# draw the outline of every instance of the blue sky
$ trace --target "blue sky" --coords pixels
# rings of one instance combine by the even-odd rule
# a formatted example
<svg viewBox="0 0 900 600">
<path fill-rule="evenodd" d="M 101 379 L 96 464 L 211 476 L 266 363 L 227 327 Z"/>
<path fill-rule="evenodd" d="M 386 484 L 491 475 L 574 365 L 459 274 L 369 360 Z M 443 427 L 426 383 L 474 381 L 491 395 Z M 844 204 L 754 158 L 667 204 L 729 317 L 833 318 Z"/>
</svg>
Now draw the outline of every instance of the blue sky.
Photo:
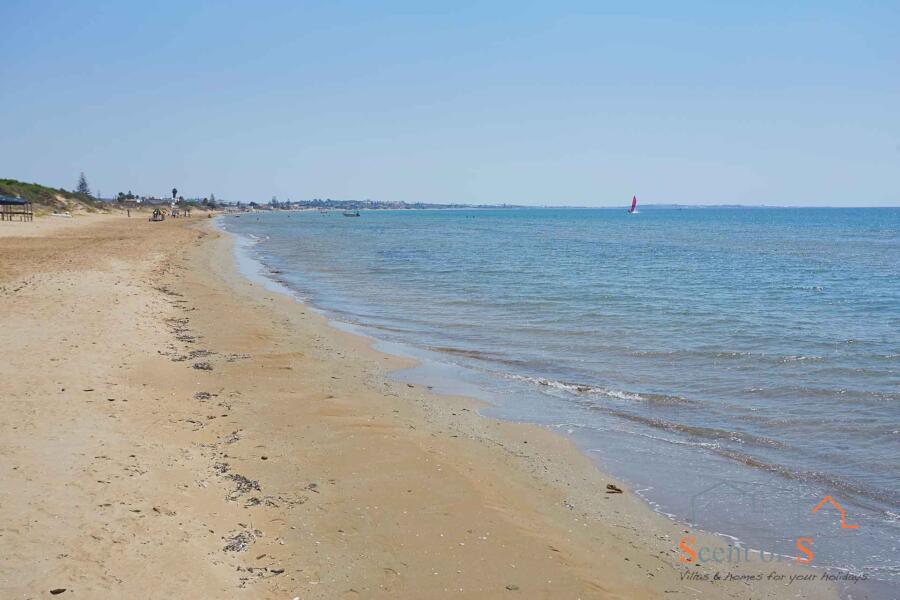
<svg viewBox="0 0 900 600">
<path fill-rule="evenodd" d="M 751 2 L 740 6 L 719 2 L 602 3 L 598 2 L 385 3 L 363 2 L 44 2 L 0 1 L 0 176 L 73 188 L 80 170 L 105 196 L 126 190 L 162 196 L 175 185 L 187 196 L 215 195 L 236 201 L 323 197 L 417 201 L 622 206 L 636 193 L 643 202 L 875 206 L 900 204 L 900 2 Z"/>
</svg>

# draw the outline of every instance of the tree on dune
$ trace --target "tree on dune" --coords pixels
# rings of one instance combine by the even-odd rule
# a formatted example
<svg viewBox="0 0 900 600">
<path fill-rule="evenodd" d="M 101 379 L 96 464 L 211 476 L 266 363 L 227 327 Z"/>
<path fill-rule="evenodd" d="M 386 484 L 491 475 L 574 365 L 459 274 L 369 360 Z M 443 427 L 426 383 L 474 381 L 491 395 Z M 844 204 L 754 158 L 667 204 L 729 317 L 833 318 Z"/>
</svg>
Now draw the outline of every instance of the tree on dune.
<svg viewBox="0 0 900 600">
<path fill-rule="evenodd" d="M 84 172 L 81 172 L 76 188 L 76 192 L 85 196 L 91 196 L 90 189 L 86 178 Z"/>
</svg>

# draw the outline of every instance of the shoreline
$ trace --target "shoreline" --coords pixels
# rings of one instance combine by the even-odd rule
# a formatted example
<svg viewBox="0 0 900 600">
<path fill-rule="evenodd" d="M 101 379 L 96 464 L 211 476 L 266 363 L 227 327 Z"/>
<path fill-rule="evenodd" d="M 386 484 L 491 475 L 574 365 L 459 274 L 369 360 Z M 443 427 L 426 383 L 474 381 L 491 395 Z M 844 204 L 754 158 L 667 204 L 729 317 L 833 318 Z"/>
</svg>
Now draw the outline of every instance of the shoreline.
<svg viewBox="0 0 900 600">
<path fill-rule="evenodd" d="M 790 561 L 794 560 L 794 537 L 783 534 L 782 539 L 789 539 L 791 548 L 776 548 L 772 545 L 756 544 L 743 537 L 741 529 L 716 528 L 711 519 L 695 518 L 664 504 L 664 498 L 680 494 L 669 479 L 644 476 L 643 480 L 610 457 L 622 451 L 622 444 L 604 448 L 596 438 L 587 438 L 567 421 L 540 420 L 530 416 L 534 411 L 517 412 L 507 403 L 501 404 L 492 402 L 497 393 L 489 390 L 488 385 L 467 373 L 468 367 L 442 359 L 439 350 L 418 346 L 414 342 L 383 337 L 379 327 L 354 320 L 352 310 L 345 310 L 331 297 L 319 296 L 314 288 L 301 283 L 302 266 L 294 270 L 271 250 L 259 250 L 254 247 L 268 238 L 266 230 L 256 230 L 252 233 L 230 230 L 226 224 L 227 215 L 215 220 L 217 229 L 234 240 L 237 268 L 253 281 L 271 287 L 274 292 L 284 294 L 321 315 L 334 329 L 369 339 L 373 349 L 414 363 L 388 375 L 394 381 L 425 386 L 438 396 L 437 401 L 446 396 L 462 396 L 471 398 L 479 404 L 479 416 L 504 422 L 532 426 L 570 441 L 579 453 L 590 460 L 602 477 L 608 478 L 621 487 L 623 479 L 646 508 L 677 526 L 718 538 L 721 544 L 732 545 L 757 556 L 764 555 Z M 837 572 L 856 577 L 848 567 L 823 562 L 821 548 L 816 547 L 818 564 L 811 567 L 816 573 Z M 752 471 L 748 477 L 739 473 L 726 480 L 720 479 L 718 473 L 711 477 L 710 488 L 716 488 L 723 481 L 741 481 L 754 477 Z M 719 461 L 738 469 L 745 465 L 732 464 L 720 456 Z M 880 586 L 883 581 L 869 579 L 873 586 Z M 731 514 L 743 514 L 738 508 L 732 507 Z M 371 306 L 360 311 L 364 315 L 370 314 Z M 751 531 L 754 523 L 747 523 L 746 531 Z M 294 272 L 294 278 L 282 274 Z"/>
<path fill-rule="evenodd" d="M 27 364 L 55 376 L 34 388 L 17 379 L 3 385 L 10 402 L 2 425 L 5 443 L 1 457 L 6 480 L 0 506 L 5 521 L 18 524 L 3 533 L 13 552 L 0 561 L 0 590 L 13 595 L 44 593 L 51 585 L 89 593 L 138 593 L 154 585 L 160 596 L 193 597 L 240 593 L 249 597 L 430 597 L 442 595 L 603 598 L 720 597 L 833 597 L 832 584 L 806 583 L 683 580 L 677 545 L 683 528 L 658 514 L 631 493 L 605 494 L 606 484 L 624 486 L 604 474 L 565 437 L 535 425 L 510 423 L 477 414 L 473 399 L 435 395 L 425 386 L 393 382 L 390 373 L 413 362 L 373 350 L 370 340 L 335 328 L 308 306 L 244 279 L 233 259 L 231 237 L 194 218 L 157 224 L 114 217 L 79 223 L 78 236 L 53 230 L 28 249 L 0 229 L 0 245 L 41 259 L 27 270 L 3 263 L 2 296 L 26 297 L 39 313 L 18 324 L 8 314 L 1 325 L 13 334 L 15 358 L 5 369 Z M 105 299 L 104 310 L 73 320 L 60 299 Z M 692 569 L 701 576 L 721 569 L 751 576 L 759 567 L 706 566 Z M 66 468 L 40 469 L 61 451 L 75 462 Z M 81 425 L 59 430 L 43 413 Z M 60 530 L 42 525 L 52 514 L 68 525 Z M 79 352 L 58 357 L 53 349 L 77 344 Z M 721 539 L 693 532 L 701 543 L 721 544 Z M 72 259 L 62 252 L 73 247 L 83 254 Z M 809 572 L 786 564 L 788 574 Z M 96 242 L 97 250 L 85 249 L 85 239 Z"/>
<path fill-rule="evenodd" d="M 499 408 L 486 399 L 478 398 L 461 391 L 434 391 L 441 386 L 428 385 L 431 373 L 426 364 L 430 359 L 425 357 L 425 351 L 403 342 L 380 339 L 374 334 L 370 334 L 365 326 L 343 321 L 329 314 L 327 310 L 316 306 L 303 298 L 299 292 L 277 278 L 260 259 L 252 255 L 252 247 L 257 241 L 226 229 L 221 222 L 224 216 L 219 216 L 213 222 L 213 227 L 232 240 L 237 272 L 251 281 L 261 283 L 274 293 L 281 294 L 297 304 L 316 312 L 335 332 L 361 338 L 366 341 L 371 351 L 401 360 L 404 364 L 387 371 L 386 377 L 396 383 L 428 387 L 434 401 L 462 401 L 475 408 L 477 417 L 536 429 L 545 434 L 562 438 L 572 446 L 572 450 L 590 461 L 599 476 L 621 486 L 622 482 L 603 470 L 586 448 L 579 447 L 573 437 L 538 422 L 517 420 L 484 414 L 483 409 Z M 661 518 L 679 528 L 692 526 L 677 516 L 659 510 L 652 501 L 641 495 L 639 490 L 633 490 L 642 508 L 649 509 L 653 516 Z M 720 540 L 741 542 L 728 534 L 695 528 L 695 531 Z M 794 558 L 780 555 L 769 551 L 742 547 L 740 552 L 759 555 L 764 554 L 790 560 Z M 399 373 L 417 373 L 412 377 L 406 378 L 400 377 Z M 816 569 L 824 573 L 828 568 Z M 456 382 L 446 387 L 457 387 Z"/>
</svg>

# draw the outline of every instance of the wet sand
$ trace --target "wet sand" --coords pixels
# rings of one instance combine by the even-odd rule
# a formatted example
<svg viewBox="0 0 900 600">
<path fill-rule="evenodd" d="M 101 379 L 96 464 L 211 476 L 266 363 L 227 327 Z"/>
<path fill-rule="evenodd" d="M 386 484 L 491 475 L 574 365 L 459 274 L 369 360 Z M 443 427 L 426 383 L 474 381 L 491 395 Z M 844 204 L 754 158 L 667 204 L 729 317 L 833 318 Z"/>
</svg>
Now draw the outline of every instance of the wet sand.
<svg viewBox="0 0 900 600">
<path fill-rule="evenodd" d="M 3 224 L 0 230 L 0 312 L 2 417 L 0 421 L 0 596 L 7 598 L 57 597 L 250 598 L 517 598 L 828 598 L 832 588 L 818 584 L 685 579 L 677 544 L 685 529 L 652 512 L 625 486 L 603 474 L 565 438 L 534 426 L 505 423 L 477 415 L 478 404 L 466 398 L 436 396 L 425 387 L 391 381 L 389 373 L 410 363 L 372 350 L 367 339 L 337 330 L 302 304 L 246 280 L 235 269 L 230 239 L 199 217 L 155 223 L 117 215 Z M 700 577 L 722 571 L 755 574 L 760 568 L 719 566 L 690 569 Z M 701 542 L 722 545 L 722 540 L 694 533 Z M 785 565 L 773 568 L 788 575 L 802 570 Z M 606 493 L 609 484 L 626 489 L 622 494 Z"/>
</svg>

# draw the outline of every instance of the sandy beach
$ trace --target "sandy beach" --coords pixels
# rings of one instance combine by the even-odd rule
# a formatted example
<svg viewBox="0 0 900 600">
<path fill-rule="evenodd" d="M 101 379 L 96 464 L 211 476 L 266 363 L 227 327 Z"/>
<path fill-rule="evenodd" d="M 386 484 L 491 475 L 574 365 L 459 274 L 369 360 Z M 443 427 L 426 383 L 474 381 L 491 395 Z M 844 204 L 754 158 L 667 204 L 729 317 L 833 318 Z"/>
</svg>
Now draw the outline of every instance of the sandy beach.
<svg viewBox="0 0 900 600">
<path fill-rule="evenodd" d="M 678 542 L 686 529 L 654 513 L 626 486 L 604 474 L 567 439 L 535 426 L 507 423 L 480 416 L 474 400 L 434 395 L 428 388 L 392 381 L 389 373 L 410 363 L 372 350 L 368 339 L 339 331 L 305 305 L 246 280 L 235 268 L 231 239 L 204 217 L 149 223 L 145 218 L 108 215 L 4 224 L 0 228 L 0 335 L 2 339 L 0 445 L 0 597 L 14 598 L 71 597 L 88 598 L 750 598 L 829 598 L 834 590 L 822 583 L 740 579 L 761 570 L 751 565 L 689 567 L 679 562 Z M 804 573 L 798 566 L 780 565 L 768 569 L 788 574 Z M 705 581 L 718 571 L 734 573 L 732 580 Z M 625 490 L 608 494 L 608 484 Z"/>
</svg>

